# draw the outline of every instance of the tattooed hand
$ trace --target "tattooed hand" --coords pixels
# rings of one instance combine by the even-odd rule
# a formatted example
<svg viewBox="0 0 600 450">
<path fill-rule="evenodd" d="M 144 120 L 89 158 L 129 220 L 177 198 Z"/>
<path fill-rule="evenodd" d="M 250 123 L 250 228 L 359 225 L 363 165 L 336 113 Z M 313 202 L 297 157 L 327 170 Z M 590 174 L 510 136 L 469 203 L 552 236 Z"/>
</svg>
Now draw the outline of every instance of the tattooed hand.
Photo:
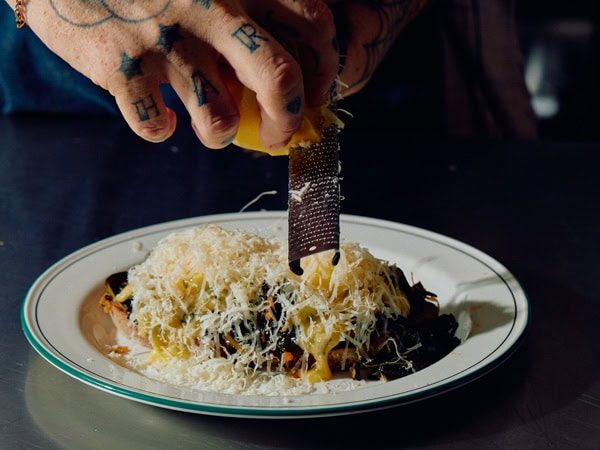
<svg viewBox="0 0 600 450">
<path fill-rule="evenodd" d="M 343 66 L 340 76 L 343 86 L 340 90 L 341 95 L 348 96 L 357 92 L 365 86 L 403 28 L 417 16 L 425 4 L 427 0 L 326 0 L 335 13 L 338 26 L 338 31 L 343 60 Z"/>
<path fill-rule="evenodd" d="M 137 134 L 150 141 L 163 141 L 173 133 L 176 125 L 175 113 L 164 104 L 159 87 L 160 83 L 170 83 L 189 111 L 196 134 L 205 145 L 212 148 L 222 148 L 232 141 L 236 134 L 239 115 L 225 82 L 226 77 L 234 77 L 255 92 L 261 108 L 261 140 L 265 147 L 275 149 L 284 147 L 301 123 L 305 104 L 318 105 L 323 103 L 339 69 L 339 57 L 335 44 L 335 32 L 332 13 L 323 0 L 45 0 L 29 2 L 27 6 L 27 23 L 46 45 L 76 69 L 113 94 L 126 121 Z"/>
</svg>

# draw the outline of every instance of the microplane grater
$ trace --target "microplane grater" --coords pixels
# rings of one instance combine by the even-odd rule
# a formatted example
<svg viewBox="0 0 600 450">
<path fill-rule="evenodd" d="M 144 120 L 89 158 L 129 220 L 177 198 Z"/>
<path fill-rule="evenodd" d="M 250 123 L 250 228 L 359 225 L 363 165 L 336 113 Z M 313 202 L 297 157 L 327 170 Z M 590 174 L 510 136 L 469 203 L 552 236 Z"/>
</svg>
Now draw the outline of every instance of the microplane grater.
<svg viewBox="0 0 600 450">
<path fill-rule="evenodd" d="M 288 261 L 291 270 L 298 275 L 302 275 L 301 258 L 328 250 L 335 250 L 331 264 L 336 265 L 339 259 L 340 227 L 340 171 L 338 129 L 336 123 L 324 128 L 320 142 L 304 146 L 295 146 L 290 149 L 289 156 L 288 232 Z M 335 101 L 330 108 L 335 114 Z"/>
</svg>

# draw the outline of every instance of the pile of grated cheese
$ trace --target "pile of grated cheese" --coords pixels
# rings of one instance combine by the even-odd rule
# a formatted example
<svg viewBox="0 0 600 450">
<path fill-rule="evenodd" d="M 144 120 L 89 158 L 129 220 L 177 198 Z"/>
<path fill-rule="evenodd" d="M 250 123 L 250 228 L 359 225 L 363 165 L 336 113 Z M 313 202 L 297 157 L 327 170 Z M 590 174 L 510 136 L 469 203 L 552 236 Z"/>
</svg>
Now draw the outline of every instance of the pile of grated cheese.
<svg viewBox="0 0 600 450">
<path fill-rule="evenodd" d="M 138 329 L 138 333 L 152 344 L 150 355 L 143 361 L 131 357 L 130 362 L 147 375 L 173 384 L 192 386 L 219 392 L 257 394 L 297 394 L 310 392 L 313 382 L 325 381 L 331 377 L 327 363 L 327 354 L 336 344 L 344 342 L 358 348 L 368 343 L 378 317 L 395 318 L 408 315 L 410 307 L 406 296 L 393 280 L 395 268 L 355 243 L 341 243 L 339 264 L 331 265 L 332 252 L 325 252 L 303 259 L 304 275 L 294 275 L 288 267 L 286 241 L 274 238 L 267 238 L 239 230 L 228 230 L 211 224 L 174 233 L 161 240 L 145 261 L 129 270 L 128 279 L 133 292 L 131 319 Z M 266 344 L 261 342 L 261 332 L 257 324 L 257 315 L 267 309 L 274 296 L 281 305 L 281 313 L 274 326 L 277 331 L 296 329 L 296 342 L 305 352 L 303 378 L 295 379 L 287 376 L 278 362 L 274 362 L 272 352 L 277 345 L 275 337 Z M 223 337 L 236 352 L 223 353 Z M 308 353 L 317 361 L 312 368 L 307 368 Z"/>
</svg>

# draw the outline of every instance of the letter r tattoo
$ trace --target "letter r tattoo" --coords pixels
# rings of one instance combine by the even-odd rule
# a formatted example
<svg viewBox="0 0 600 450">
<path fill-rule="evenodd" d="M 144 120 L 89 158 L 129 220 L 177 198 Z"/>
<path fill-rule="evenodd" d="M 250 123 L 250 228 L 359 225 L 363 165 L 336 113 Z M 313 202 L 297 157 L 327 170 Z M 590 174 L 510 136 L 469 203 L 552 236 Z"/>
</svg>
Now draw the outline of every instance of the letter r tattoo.
<svg viewBox="0 0 600 450">
<path fill-rule="evenodd" d="M 236 30 L 232 35 L 235 38 L 251 52 L 249 53 L 254 53 L 260 46 L 259 41 L 268 41 L 267 38 L 258 34 L 258 30 L 250 23 L 246 23 Z"/>
</svg>

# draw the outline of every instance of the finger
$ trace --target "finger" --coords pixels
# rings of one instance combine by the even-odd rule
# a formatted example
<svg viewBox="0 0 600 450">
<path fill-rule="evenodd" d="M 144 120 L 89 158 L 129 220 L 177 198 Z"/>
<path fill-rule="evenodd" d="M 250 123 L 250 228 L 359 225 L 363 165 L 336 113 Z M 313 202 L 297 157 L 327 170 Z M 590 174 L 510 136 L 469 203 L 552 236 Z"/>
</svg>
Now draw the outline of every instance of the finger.
<svg viewBox="0 0 600 450">
<path fill-rule="evenodd" d="M 134 58 L 123 52 L 121 56 L 121 64 L 114 74 L 109 78 L 108 89 L 115 98 L 117 104 L 124 118 L 132 130 L 142 138 L 152 142 L 160 142 L 165 140 L 173 134 L 176 126 L 176 114 L 165 105 L 159 86 L 162 77 L 155 70 L 151 71 L 149 67 L 156 67 L 149 57 Z"/>
<path fill-rule="evenodd" d="M 223 148 L 230 144 L 235 138 L 240 118 L 236 105 L 222 79 L 216 74 L 212 76 L 207 76 L 199 70 L 191 75 L 192 95 L 188 95 L 187 107 L 192 119 L 192 125 L 198 137 L 207 147 L 217 149 Z"/>
<path fill-rule="evenodd" d="M 278 0 L 270 0 L 261 2 L 250 2 L 254 17 L 273 35 L 282 42 L 287 49 L 299 62 L 302 69 L 305 89 L 306 103 L 310 106 L 320 106 L 328 101 L 331 88 L 339 70 L 339 53 L 336 38 L 336 33 L 333 15 L 329 7 L 321 0 L 304 0 L 293 2 Z"/>
<path fill-rule="evenodd" d="M 167 26 L 161 26 L 162 43 L 161 49 L 166 58 L 165 73 L 167 78 L 190 114 L 192 126 L 201 142 L 208 148 L 222 148 L 228 145 L 234 139 L 239 121 L 239 115 L 236 105 L 222 79 L 219 72 L 218 64 L 220 56 L 211 46 L 203 42 L 178 24 Z"/>
<path fill-rule="evenodd" d="M 242 14 L 230 15 L 230 20 L 224 21 L 211 38 L 217 49 L 234 69 L 236 77 L 245 85 L 256 93 L 261 112 L 261 122 L 259 133 L 263 146 L 269 149 L 278 149 L 284 147 L 289 141 L 302 122 L 304 107 L 304 89 L 301 69 L 295 59 L 268 33 L 256 23 Z"/>
<path fill-rule="evenodd" d="M 207 52 L 213 55 L 208 58 L 206 52 L 195 52 L 192 58 L 195 63 L 182 61 L 190 54 L 171 55 L 169 59 L 170 63 L 166 70 L 169 81 L 189 112 L 192 122 L 192 126 L 201 142 L 207 147 L 216 149 L 225 147 L 231 143 L 235 137 L 239 120 L 239 114 L 235 103 L 219 71 L 214 52 Z"/>
</svg>

